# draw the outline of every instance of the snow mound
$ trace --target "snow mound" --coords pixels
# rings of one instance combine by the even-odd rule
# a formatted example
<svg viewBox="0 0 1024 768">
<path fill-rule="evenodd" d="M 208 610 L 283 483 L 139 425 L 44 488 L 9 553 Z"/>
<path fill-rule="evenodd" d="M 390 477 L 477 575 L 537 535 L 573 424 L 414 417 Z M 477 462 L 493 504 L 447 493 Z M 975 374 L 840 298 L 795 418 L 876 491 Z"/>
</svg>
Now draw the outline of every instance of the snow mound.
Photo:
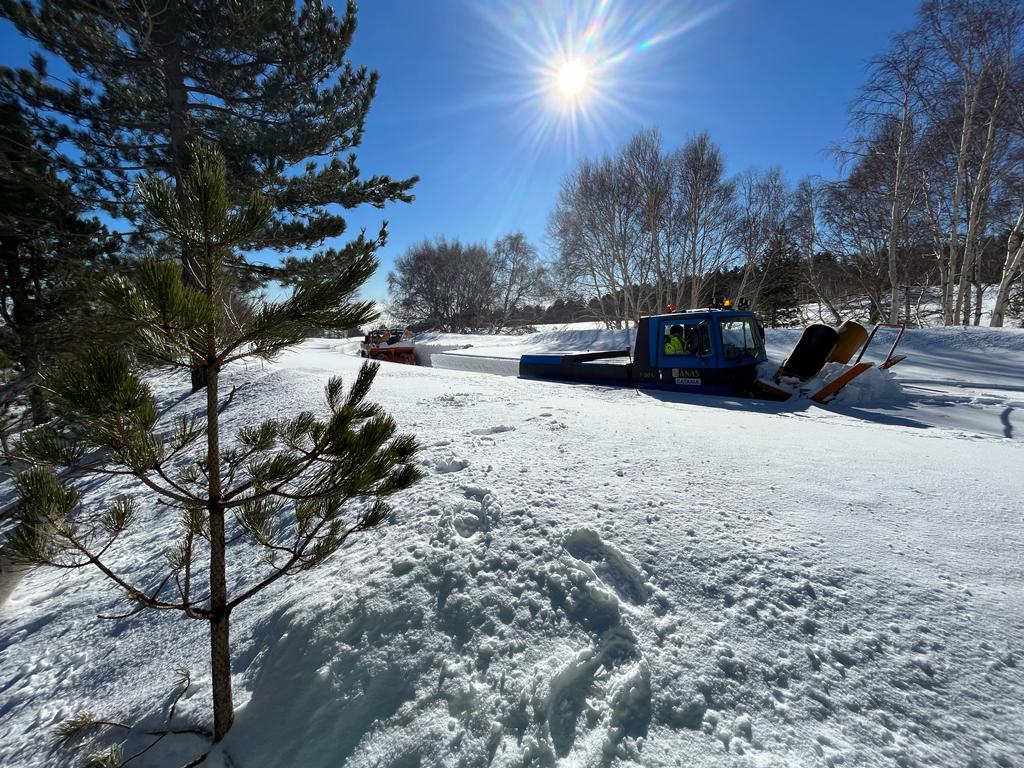
<svg viewBox="0 0 1024 768">
<path fill-rule="evenodd" d="M 872 366 L 846 384 L 830 402 L 839 404 L 877 407 L 896 404 L 904 401 L 904 391 L 890 369 L 885 370 Z M 792 398 L 801 399 L 808 399 L 849 370 L 850 366 L 835 362 L 826 364 L 816 376 L 804 382 L 792 377 L 782 377 L 776 382 L 775 377 L 779 366 L 769 360 L 757 366 L 757 378 L 773 387 L 790 393 Z"/>
<path fill-rule="evenodd" d="M 832 402 L 848 405 L 868 405 L 875 406 L 895 403 L 902 398 L 903 390 L 889 368 L 884 370 L 873 365 L 844 386 L 837 394 Z M 816 377 L 805 382 L 798 389 L 803 396 L 811 396 L 849 370 L 849 366 L 833 362 L 825 365 Z"/>
<path fill-rule="evenodd" d="M 869 405 L 890 404 L 899 401 L 903 395 L 903 390 L 899 383 L 890 370 L 886 370 L 873 366 L 860 375 L 844 387 L 836 397 L 835 402 L 850 405 Z"/>
</svg>

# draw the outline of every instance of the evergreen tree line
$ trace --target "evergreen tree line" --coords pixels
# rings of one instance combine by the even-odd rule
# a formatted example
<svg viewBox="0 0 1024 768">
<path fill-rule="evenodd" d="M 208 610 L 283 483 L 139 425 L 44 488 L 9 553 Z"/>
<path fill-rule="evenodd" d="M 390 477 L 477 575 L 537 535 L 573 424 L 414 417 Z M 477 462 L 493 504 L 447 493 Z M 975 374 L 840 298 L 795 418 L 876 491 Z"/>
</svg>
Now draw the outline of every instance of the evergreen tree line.
<svg viewBox="0 0 1024 768">
<path fill-rule="evenodd" d="M 88 764 L 118 768 L 177 732 L 221 740 L 233 723 L 231 623 L 240 607 L 329 558 L 352 536 L 380 524 L 389 515 L 388 498 L 417 481 L 416 441 L 367 398 L 377 367 L 367 363 L 346 387 L 338 377 L 326 383 L 324 416 L 307 411 L 228 433 L 220 424 L 236 405 L 224 382 L 246 358 L 269 359 L 318 330 L 337 333 L 376 321 L 376 308 L 356 295 L 374 271 L 388 232 L 359 233 L 339 248 L 323 249 L 323 240 L 344 234 L 346 209 L 410 201 L 416 180 L 362 175 L 355 157 L 378 76 L 345 58 L 357 23 L 354 2 L 337 13 L 324 3 L 284 0 L 220 3 L 131 0 L 102 3 L 0 0 L 0 14 L 40 50 L 21 68 L 0 68 L 0 361 L 8 363 L 2 404 L 27 422 L 1 432 L 4 455 L 18 493 L 0 555 L 2 562 L 96 569 L 129 604 L 125 611 L 96 606 L 125 620 L 147 608 L 203 623 L 209 636 L 211 718 L 167 723 L 166 731 L 140 730 L 131 719 L 140 713 L 82 711 L 60 723 L 59 743 L 96 750 Z M 146 382 L 160 372 L 188 374 L 194 403 L 172 420 Z M 171 532 L 143 557 L 122 558 L 125 548 L 153 546 L 148 528 Z M 79 482 L 88 476 L 116 476 L 122 494 L 111 500 L 108 486 Z M 284 288 L 283 297 L 271 302 L 261 291 L 270 279 Z M 167 674 L 176 701 L 193 682 Z M 150 741 L 141 753 L 122 754 L 127 737 Z M 281 255 L 272 266 L 260 255 L 268 249 Z"/>
</svg>

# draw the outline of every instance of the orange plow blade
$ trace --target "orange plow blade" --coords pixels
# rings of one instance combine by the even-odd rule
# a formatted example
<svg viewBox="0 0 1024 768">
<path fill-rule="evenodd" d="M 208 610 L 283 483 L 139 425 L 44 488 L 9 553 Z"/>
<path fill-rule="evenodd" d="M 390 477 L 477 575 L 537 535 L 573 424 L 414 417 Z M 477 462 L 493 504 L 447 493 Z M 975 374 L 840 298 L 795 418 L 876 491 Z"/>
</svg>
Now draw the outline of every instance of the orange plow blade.
<svg viewBox="0 0 1024 768">
<path fill-rule="evenodd" d="M 872 367 L 873 363 L 867 363 L 861 362 L 854 365 L 848 370 L 827 384 L 810 397 L 811 399 L 822 404 L 827 403 L 833 399 L 846 385 Z"/>
</svg>

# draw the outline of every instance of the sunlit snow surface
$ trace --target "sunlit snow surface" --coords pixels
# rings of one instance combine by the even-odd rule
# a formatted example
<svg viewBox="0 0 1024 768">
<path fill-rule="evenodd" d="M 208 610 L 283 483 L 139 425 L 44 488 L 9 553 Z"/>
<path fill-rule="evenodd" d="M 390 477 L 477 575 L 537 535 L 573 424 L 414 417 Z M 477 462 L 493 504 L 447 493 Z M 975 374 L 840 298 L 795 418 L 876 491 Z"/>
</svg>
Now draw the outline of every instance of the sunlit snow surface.
<svg viewBox="0 0 1024 768">
<path fill-rule="evenodd" d="M 422 441 L 425 480 L 396 500 L 394 517 L 318 570 L 284 582 L 235 614 L 233 639 L 238 721 L 211 766 L 629 766 L 1009 766 L 1024 762 L 1024 521 L 1024 331 L 956 330 L 911 331 L 902 347 L 911 357 L 892 371 L 898 389 L 871 388 L 855 401 L 824 408 L 808 402 L 771 403 L 526 381 L 477 372 L 383 364 L 372 396 Z M 209 702 L 205 625 L 157 612 L 105 621 L 95 615 L 125 612 L 117 593 L 94 572 L 28 574 L 0 615 L 0 766 L 59 765 L 48 744 L 54 726 L 78 710 L 161 728 L 178 666 L 191 668 L 196 682 L 177 710 L 175 726 L 207 722 Z M 239 388 L 224 417 L 226 430 L 322 405 L 322 385 L 335 373 L 351 381 L 360 363 L 352 342 L 313 340 L 271 365 L 236 367 L 226 379 Z M 508 359 L 523 351 L 624 347 L 629 335 L 576 329 L 533 337 L 433 338 L 440 352 Z M 112 559 L 139 583 L 156 584 L 177 520 L 152 506 Z M 176 767 L 200 753 L 199 739 L 172 736 L 131 764 Z M 200 409 L 183 379 L 153 382 L 170 415 Z M 797 335 L 774 331 L 768 341 L 774 358 L 783 358 Z M 231 578 L 249 582 L 257 575 L 257 558 L 242 555 Z M 94 501 L 123 492 L 123 485 L 87 485 Z"/>
</svg>

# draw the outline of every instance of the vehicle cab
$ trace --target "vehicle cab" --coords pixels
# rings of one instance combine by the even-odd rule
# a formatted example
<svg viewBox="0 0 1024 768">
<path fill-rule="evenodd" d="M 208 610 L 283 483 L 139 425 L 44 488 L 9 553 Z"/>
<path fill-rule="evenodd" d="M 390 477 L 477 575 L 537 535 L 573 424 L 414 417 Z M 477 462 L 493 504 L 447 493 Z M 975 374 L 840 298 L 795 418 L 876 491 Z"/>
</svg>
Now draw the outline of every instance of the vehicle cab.
<svg viewBox="0 0 1024 768">
<path fill-rule="evenodd" d="M 756 366 L 766 359 L 763 328 L 755 315 L 750 311 L 715 307 L 670 313 L 642 318 L 638 330 L 633 362 L 633 380 L 642 386 L 724 395 L 745 393 L 756 379 Z"/>
</svg>

